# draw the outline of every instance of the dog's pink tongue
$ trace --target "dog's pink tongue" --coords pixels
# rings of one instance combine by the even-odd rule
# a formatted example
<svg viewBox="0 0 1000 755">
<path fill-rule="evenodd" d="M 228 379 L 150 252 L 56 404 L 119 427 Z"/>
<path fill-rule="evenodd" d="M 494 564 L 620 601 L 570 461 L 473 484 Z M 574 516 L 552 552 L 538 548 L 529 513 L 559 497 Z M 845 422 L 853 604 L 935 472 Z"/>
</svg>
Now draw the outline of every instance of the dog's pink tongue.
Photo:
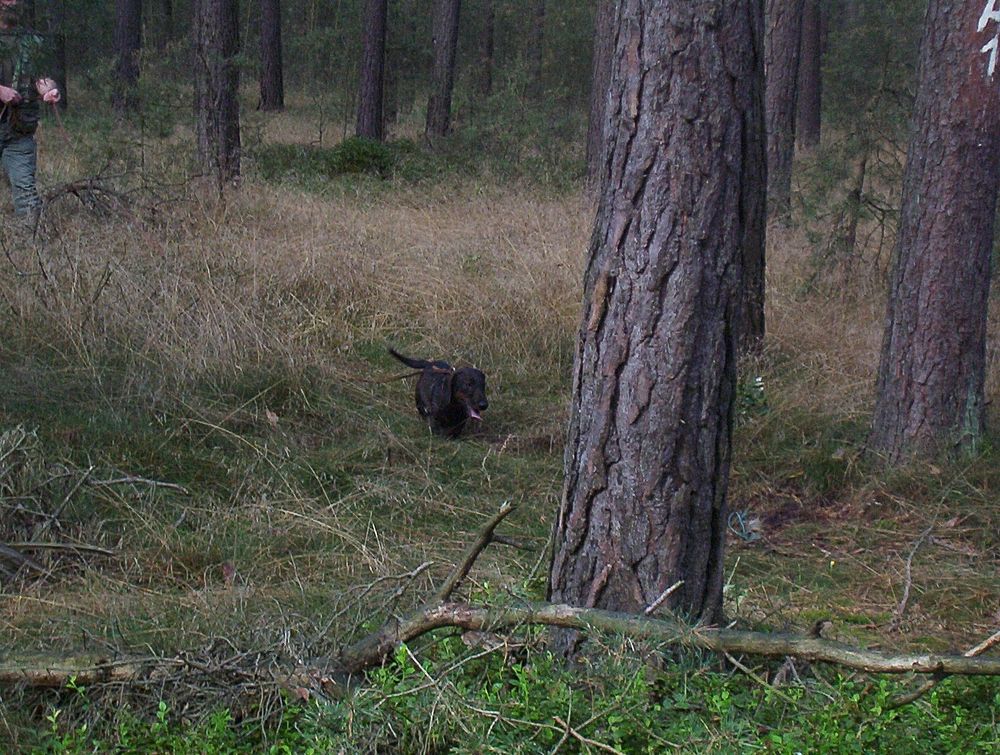
<svg viewBox="0 0 1000 755">
<path fill-rule="evenodd" d="M 480 415 L 472 406 L 468 407 L 469 417 L 474 420 L 481 421 L 482 419 Z"/>
</svg>

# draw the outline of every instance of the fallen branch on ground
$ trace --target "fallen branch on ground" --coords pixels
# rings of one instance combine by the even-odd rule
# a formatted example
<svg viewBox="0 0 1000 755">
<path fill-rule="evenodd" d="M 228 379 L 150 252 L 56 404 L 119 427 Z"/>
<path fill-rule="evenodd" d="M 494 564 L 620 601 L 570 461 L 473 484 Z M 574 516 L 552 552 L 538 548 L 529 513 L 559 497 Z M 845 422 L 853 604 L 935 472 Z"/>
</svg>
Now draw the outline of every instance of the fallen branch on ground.
<svg viewBox="0 0 1000 755">
<path fill-rule="evenodd" d="M 469 630 L 494 631 L 529 625 L 541 625 L 609 633 L 714 651 L 783 658 L 789 656 L 810 661 L 827 662 L 862 671 L 895 674 L 912 672 L 972 675 L 1000 675 L 1000 658 L 978 658 L 961 655 L 927 654 L 899 654 L 860 648 L 821 638 L 798 635 L 688 626 L 678 619 L 643 617 L 597 609 L 542 603 L 493 608 L 460 603 L 447 603 L 422 608 L 384 627 L 341 652 L 338 664 L 347 672 L 358 672 L 378 664 L 401 643 L 408 642 L 435 629 L 453 627 Z"/>
<path fill-rule="evenodd" d="M 912 563 L 915 555 L 920 546 L 933 530 L 933 526 L 927 528 L 918 538 L 914 544 L 905 562 L 905 569 L 904 588 L 903 595 L 895 614 L 888 628 L 888 632 L 893 632 L 898 631 L 902 624 L 907 609 L 912 583 Z"/>
<path fill-rule="evenodd" d="M 924 695 L 946 678 L 948 674 L 942 671 L 936 673 L 911 692 L 896 696 L 888 702 L 888 709 L 894 709 L 912 703 Z M 1000 629 L 994 634 L 965 653 L 963 657 L 977 657 L 994 646 L 1000 644 Z"/>
<path fill-rule="evenodd" d="M 1000 675 L 1000 658 L 975 657 L 993 644 L 996 635 L 964 655 L 892 653 L 855 647 L 823 638 L 816 633 L 805 635 L 757 632 L 724 628 L 692 627 L 673 617 L 652 617 L 540 602 L 494 608 L 450 600 L 483 550 L 492 542 L 495 529 L 515 508 L 506 502 L 483 530 L 435 595 L 431 602 L 399 618 L 393 618 L 375 632 L 342 649 L 335 658 L 318 659 L 291 670 L 257 669 L 246 672 L 254 681 L 278 685 L 299 694 L 303 688 L 321 691 L 337 685 L 337 680 L 380 665 L 400 646 L 432 631 L 448 627 L 491 632 L 538 625 L 602 632 L 731 655 L 741 654 L 829 663 L 867 672 L 892 674 L 915 673 L 942 675 Z M 66 659 L 38 663 L 10 662 L 0 665 L 0 684 L 20 684 L 39 687 L 64 686 L 73 677 L 82 685 L 103 681 L 126 681 L 172 668 L 196 668 L 191 658 L 170 658 L 74 663 Z"/>
<path fill-rule="evenodd" d="M 47 570 L 40 564 L 29 557 L 23 554 L 18 550 L 4 543 L 0 543 L 0 557 L 14 563 L 18 567 L 24 567 L 37 573 L 45 573 Z"/>
<path fill-rule="evenodd" d="M 92 553 L 112 557 L 118 555 L 115 551 L 105 548 L 86 544 L 74 543 L 52 542 L 16 542 L 7 544 L 8 547 L 22 551 L 64 551 L 76 553 Z"/>
<path fill-rule="evenodd" d="M 105 214 L 111 214 L 116 213 L 128 216 L 133 214 L 131 209 L 132 201 L 126 193 L 113 189 L 99 177 L 90 177 L 69 182 L 53 187 L 46 192 L 43 197 L 45 204 L 50 204 L 64 196 L 74 196 L 89 210 Z"/>
<path fill-rule="evenodd" d="M 938 654 L 898 654 L 859 648 L 821 638 L 726 629 L 691 628 L 679 620 L 643 617 L 601 610 L 542 603 L 496 608 L 461 603 L 447 603 L 421 608 L 343 650 L 336 661 L 321 661 L 286 672 L 262 671 L 256 674 L 257 681 L 291 688 L 302 687 L 322 688 L 341 677 L 360 673 L 381 663 L 400 645 L 434 630 L 449 627 L 481 631 L 500 631 L 534 624 L 602 632 L 725 653 L 783 658 L 789 656 L 814 662 L 825 662 L 867 672 L 893 674 L 914 673 L 1000 676 L 1000 659 Z M 79 684 L 113 681 L 124 682 L 164 669 L 193 663 L 188 659 L 130 660 L 95 662 L 84 659 L 52 659 L 32 662 L 8 662 L 0 666 L 0 684 L 22 684 L 35 687 L 63 687 L 74 677 Z"/>
</svg>

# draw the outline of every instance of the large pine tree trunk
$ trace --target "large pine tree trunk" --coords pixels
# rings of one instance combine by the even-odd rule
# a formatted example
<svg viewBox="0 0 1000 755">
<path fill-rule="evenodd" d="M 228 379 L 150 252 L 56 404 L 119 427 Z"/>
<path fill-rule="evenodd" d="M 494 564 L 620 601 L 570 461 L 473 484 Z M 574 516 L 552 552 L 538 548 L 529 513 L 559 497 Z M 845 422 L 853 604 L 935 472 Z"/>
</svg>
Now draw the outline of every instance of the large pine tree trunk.
<svg viewBox="0 0 1000 755">
<path fill-rule="evenodd" d="M 995 70 L 1000 14 L 990 15 L 982 0 L 931 0 L 926 14 L 912 134 L 904 179 L 901 216 L 878 379 L 870 448 L 895 463 L 909 456 L 975 449 L 984 434 L 985 339 L 992 241 L 1000 170 L 1000 71 Z"/>
<path fill-rule="evenodd" d="M 433 25 L 433 35 L 434 63 L 432 75 L 431 90 L 427 109 L 426 136 L 431 141 L 445 136 L 450 132 L 452 95 L 454 86 L 455 66 L 461 0 L 436 0 Z"/>
<path fill-rule="evenodd" d="M 822 12 L 820 0 L 805 0 L 803 9 L 798 84 L 796 132 L 796 141 L 799 148 L 806 151 L 819 145 L 821 132 L 821 104 Z"/>
<path fill-rule="evenodd" d="M 284 110 L 283 65 L 281 8 L 280 0 L 260 0 L 261 19 L 260 24 L 261 66 L 259 83 L 260 91 L 260 110 L 274 112 Z"/>
<path fill-rule="evenodd" d="M 193 14 L 196 120 L 198 156 L 204 174 L 214 178 L 220 193 L 226 184 L 239 178 L 241 153 L 239 109 L 239 70 L 237 57 L 239 53 L 239 16 L 237 0 L 194 0 Z"/>
<path fill-rule="evenodd" d="M 383 123 L 383 108 L 386 30 L 388 5 L 387 0 L 366 0 L 365 6 L 362 49 L 356 130 L 356 136 L 382 141 L 384 136 Z"/>
<path fill-rule="evenodd" d="M 122 116 L 126 115 L 135 109 L 138 83 L 140 70 L 139 65 L 139 58 L 141 47 L 141 0 L 116 0 L 115 11 L 114 47 L 115 51 L 115 84 L 112 96 L 113 107 L 118 115 Z"/>
<path fill-rule="evenodd" d="M 585 277 L 584 305 L 574 369 L 572 414 L 565 457 L 565 489 L 555 528 L 549 591 L 551 601 L 640 613 L 678 580 L 684 583 L 666 603 L 694 620 L 713 622 L 721 617 L 727 491 L 736 364 L 738 295 L 748 199 L 764 189 L 749 182 L 749 164 L 764 164 L 764 136 L 759 112 L 762 84 L 759 60 L 760 3 L 755 0 L 693 0 L 681 4 L 654 0 L 621 0 L 617 13 L 617 43 L 613 58 L 607 134 L 608 174 L 605 179 Z M 576 638 L 563 634 L 557 639 L 562 652 L 572 652 Z"/>
<path fill-rule="evenodd" d="M 766 0 L 765 65 L 766 86 L 765 99 L 767 132 L 768 198 L 769 215 L 784 216 L 790 211 L 792 164 L 794 152 L 796 105 L 803 0 Z"/>
<path fill-rule="evenodd" d="M 590 185 L 595 187 L 600 179 L 604 162 L 606 108 L 613 50 L 615 14 L 615 0 L 599 0 L 595 20 L 589 117 L 586 151 L 587 177 Z"/>
</svg>

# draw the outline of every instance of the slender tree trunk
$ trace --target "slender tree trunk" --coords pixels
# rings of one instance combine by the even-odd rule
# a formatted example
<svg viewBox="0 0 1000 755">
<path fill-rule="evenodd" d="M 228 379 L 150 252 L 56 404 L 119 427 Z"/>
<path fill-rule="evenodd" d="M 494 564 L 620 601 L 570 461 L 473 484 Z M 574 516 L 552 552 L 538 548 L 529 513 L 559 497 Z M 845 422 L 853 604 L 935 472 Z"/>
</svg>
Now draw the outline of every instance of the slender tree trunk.
<svg viewBox="0 0 1000 755">
<path fill-rule="evenodd" d="M 822 33 L 822 10 L 820 0 L 805 0 L 803 10 L 798 85 L 798 98 L 796 130 L 796 141 L 800 150 L 810 150 L 819 145 L 821 132 L 821 83 Z"/>
<path fill-rule="evenodd" d="M 844 222 L 837 230 L 840 247 L 836 262 L 841 265 L 841 288 L 842 298 L 847 298 L 852 288 L 854 266 L 857 255 L 857 238 L 858 226 L 861 216 L 865 182 L 867 177 L 871 148 L 869 142 L 865 139 L 854 181 L 846 199 Z"/>
<path fill-rule="evenodd" d="M 593 52 L 589 119 L 586 152 L 587 175 L 589 184 L 596 187 L 600 180 L 603 171 L 605 139 L 606 111 L 614 38 L 615 10 L 615 0 L 599 0 L 596 13 Z"/>
<path fill-rule="evenodd" d="M 869 447 L 895 464 L 909 456 L 977 450 L 984 432 L 985 341 L 991 253 L 1000 169 L 1000 77 L 996 57 L 1000 32 L 1000 14 L 980 0 L 930 0 L 925 19 L 913 127 L 904 179 L 901 215 L 876 392 L 876 403 Z"/>
<path fill-rule="evenodd" d="M 239 179 L 241 152 L 239 110 L 239 70 L 237 58 L 239 51 L 239 8 L 237 0 L 194 0 L 192 25 L 195 53 L 195 86 L 198 156 L 204 173 L 214 178 L 221 194 L 226 184 Z"/>
<path fill-rule="evenodd" d="M 461 0 L 436 0 L 433 27 L 434 66 L 432 75 L 431 90 L 427 111 L 426 138 L 431 141 L 445 136 L 450 132 L 451 122 L 451 109 Z"/>
<path fill-rule="evenodd" d="M 385 65 L 385 88 L 383 121 L 387 135 L 391 130 L 391 126 L 397 123 L 399 115 L 400 96 L 399 77 L 399 57 L 391 52 L 391 47 L 387 46 Z"/>
<path fill-rule="evenodd" d="M 542 77 L 544 45 L 545 39 L 546 0 L 534 0 L 531 27 L 529 31 L 527 54 L 529 85 L 529 92 L 532 97 L 539 97 L 542 91 Z"/>
<path fill-rule="evenodd" d="M 161 51 L 167 47 L 173 40 L 174 36 L 174 13 L 173 0 L 160 0 L 160 20 L 162 27 L 158 36 L 158 46 Z"/>
<path fill-rule="evenodd" d="M 49 35 L 52 52 L 53 70 L 50 75 L 56 82 L 61 94 L 58 106 L 62 111 L 67 108 L 69 99 L 67 88 L 67 75 L 65 33 L 66 22 L 64 0 L 54 0 L 50 5 L 46 28 Z"/>
<path fill-rule="evenodd" d="M 608 169 L 591 243 L 574 375 L 572 412 L 565 458 L 565 489 L 555 528 L 548 598 L 574 605 L 640 613 L 679 580 L 684 583 L 665 603 L 695 621 L 715 622 L 721 618 L 723 570 L 741 263 L 750 198 L 764 189 L 749 182 L 749 164 L 764 165 L 760 52 L 761 4 L 756 0 L 693 0 L 681 4 L 656 0 L 621 0 L 617 12 L 607 136 Z M 556 638 L 561 652 L 573 652 L 577 637 L 563 634 Z"/>
<path fill-rule="evenodd" d="M 119 116 L 124 116 L 135 110 L 139 75 L 139 58 L 141 47 L 141 0 L 115 0 L 115 19 L 114 44 L 116 60 L 115 67 L 115 85 L 112 96 L 113 107 Z"/>
<path fill-rule="evenodd" d="M 387 0 L 366 0 L 365 6 L 361 65 L 356 130 L 356 136 L 382 141 L 384 137 L 383 110 L 386 30 L 388 5 Z"/>
<path fill-rule="evenodd" d="M 417 29 L 417 7 L 414 0 L 398 0 L 390 6 L 390 26 L 400 31 L 388 38 L 387 63 L 388 68 L 387 85 L 390 89 L 389 101 L 392 105 L 390 112 L 397 116 L 404 116 L 412 113 L 414 102 L 416 98 L 416 84 L 420 73 L 417 69 L 417 62 L 410 52 L 419 36 Z"/>
<path fill-rule="evenodd" d="M 766 88 L 765 97 L 768 150 L 768 205 L 771 216 L 786 216 L 790 208 L 792 165 L 795 135 L 796 91 L 798 76 L 803 0 L 766 0 L 765 63 Z"/>
<path fill-rule="evenodd" d="M 280 0 L 260 0 L 261 17 L 260 22 L 261 65 L 259 85 L 260 89 L 260 110 L 271 112 L 284 111 L 283 64 L 281 6 Z"/>
<path fill-rule="evenodd" d="M 492 94 L 493 88 L 494 47 L 495 43 L 495 0 L 484 0 L 483 17 L 483 27 L 479 42 L 479 55 L 480 69 L 478 77 L 479 93 L 484 97 L 488 97 Z"/>
<path fill-rule="evenodd" d="M 757 352 L 762 346 L 765 336 L 765 266 L 767 199 L 768 168 L 766 156 L 765 81 L 763 47 L 764 30 L 762 13 L 752 13 L 751 20 L 757 24 L 752 31 L 755 48 L 753 79 L 760 86 L 751 86 L 743 96 L 745 105 L 742 111 L 745 133 L 757 140 L 745 150 L 741 167 L 742 187 L 759 187 L 755 190 L 744 190 L 741 208 L 741 224 L 744 236 L 740 246 L 742 254 L 742 280 L 739 292 L 737 327 L 738 350 L 741 355 Z"/>
</svg>

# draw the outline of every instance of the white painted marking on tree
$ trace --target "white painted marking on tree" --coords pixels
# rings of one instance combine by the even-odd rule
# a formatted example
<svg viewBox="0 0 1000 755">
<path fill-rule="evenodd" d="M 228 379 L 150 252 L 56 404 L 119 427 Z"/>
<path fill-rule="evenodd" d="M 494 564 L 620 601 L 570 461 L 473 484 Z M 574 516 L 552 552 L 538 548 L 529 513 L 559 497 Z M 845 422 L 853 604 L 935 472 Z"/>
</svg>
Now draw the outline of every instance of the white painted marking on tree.
<svg viewBox="0 0 1000 755">
<path fill-rule="evenodd" d="M 990 21 L 1000 23 L 1000 0 L 988 0 L 985 6 L 978 23 L 977 31 L 982 32 Z"/>
<path fill-rule="evenodd" d="M 1000 25 L 1000 0 L 987 0 L 977 26 L 977 32 L 982 32 L 991 22 Z M 996 67 L 998 46 L 1000 46 L 1000 28 L 988 43 L 981 48 L 981 52 L 985 54 L 989 53 L 989 60 L 987 66 L 987 76 L 992 80 Z"/>
<path fill-rule="evenodd" d="M 985 53 L 989 52 L 990 57 L 987 67 L 987 74 L 989 78 L 992 78 L 996 67 L 998 44 L 1000 41 L 1000 33 L 998 36 L 994 36 L 988 43 L 981 48 L 981 52 Z"/>
</svg>

